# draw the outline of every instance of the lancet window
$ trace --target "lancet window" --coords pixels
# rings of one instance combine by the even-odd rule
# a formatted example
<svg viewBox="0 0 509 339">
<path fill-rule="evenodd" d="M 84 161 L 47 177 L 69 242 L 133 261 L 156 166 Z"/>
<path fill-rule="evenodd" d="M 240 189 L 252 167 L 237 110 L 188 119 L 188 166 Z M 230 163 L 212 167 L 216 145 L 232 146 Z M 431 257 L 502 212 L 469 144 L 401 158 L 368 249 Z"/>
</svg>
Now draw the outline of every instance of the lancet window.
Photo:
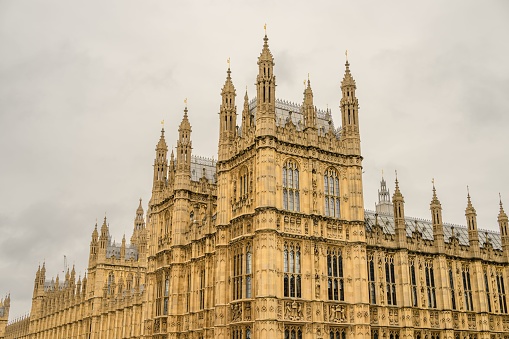
<svg viewBox="0 0 509 339">
<path fill-rule="evenodd" d="M 435 284 L 434 277 L 433 262 L 430 260 L 426 260 L 425 265 L 425 277 L 427 293 L 428 305 L 429 308 L 436 308 L 436 299 Z"/>
<path fill-rule="evenodd" d="M 252 248 L 250 244 L 246 245 L 238 246 L 234 249 L 233 262 L 233 284 L 232 299 L 235 300 L 245 298 L 251 298 L 252 292 Z"/>
<path fill-rule="evenodd" d="M 455 287 L 454 282 L 454 277 L 452 265 L 453 264 L 449 263 L 448 268 L 449 281 L 451 296 L 451 306 L 453 310 L 456 310 L 457 309 L 456 302 Z"/>
<path fill-rule="evenodd" d="M 344 328 L 332 328 L 329 333 L 329 339 L 346 339 L 346 332 Z"/>
<path fill-rule="evenodd" d="M 286 297 L 301 298 L 301 253 L 299 244 L 289 243 L 285 243 L 284 248 L 284 296 Z"/>
<path fill-rule="evenodd" d="M 283 183 L 283 209 L 291 211 L 300 211 L 300 205 L 299 182 L 299 170 L 296 162 L 292 160 L 288 160 L 283 167 L 282 179 Z"/>
<path fill-rule="evenodd" d="M 488 312 L 492 312 L 491 300 L 491 296 L 489 283 L 488 272 L 486 267 L 484 267 L 483 272 L 484 277 L 484 281 L 486 297 L 486 301 L 488 309 Z"/>
<path fill-rule="evenodd" d="M 467 311 L 473 311 L 473 305 L 472 292 L 470 276 L 469 267 L 469 266 L 465 264 L 463 265 L 462 266 L 462 275 L 464 294 L 465 302 Z"/>
<path fill-rule="evenodd" d="M 205 307 L 205 269 L 201 267 L 199 277 L 200 278 L 199 295 L 199 307 L 202 311 Z"/>
<path fill-rule="evenodd" d="M 374 253 L 370 253 L 369 255 L 368 253 L 368 260 L 367 264 L 368 268 L 368 290 L 370 302 L 372 304 L 376 304 L 377 300 L 376 299 L 376 289 L 375 270 L 375 266 Z"/>
<path fill-rule="evenodd" d="M 501 313 L 508 313 L 507 308 L 506 297 L 504 281 L 502 273 L 502 271 L 497 270 L 496 275 L 497 288 L 498 294 L 499 308 Z"/>
<path fill-rule="evenodd" d="M 115 280 L 114 273 L 112 272 L 110 272 L 108 276 L 107 286 L 108 294 L 110 295 L 114 294 L 114 290 Z"/>
<path fill-rule="evenodd" d="M 168 313 L 169 294 L 169 291 L 170 283 L 168 271 L 165 275 L 164 287 L 163 302 L 163 315 L 167 315 Z"/>
<path fill-rule="evenodd" d="M 302 339 L 302 332 L 301 328 L 296 326 L 292 326 L 292 327 L 285 329 L 285 339 Z"/>
<path fill-rule="evenodd" d="M 340 200 L 339 181 L 339 177 L 335 169 L 330 168 L 325 172 L 324 179 L 324 197 L 325 215 L 330 217 L 339 218 L 340 216 Z"/>
<path fill-rule="evenodd" d="M 394 255 L 386 255 L 385 260 L 385 267 L 386 283 L 387 305 L 397 305 L 396 292 L 396 281 L 395 276 L 394 259 Z"/>
<path fill-rule="evenodd" d="M 241 200 L 246 197 L 247 197 L 249 190 L 249 174 L 247 168 L 248 167 L 243 167 L 240 172 L 239 175 L 239 195 Z"/>
<path fill-rule="evenodd" d="M 415 267 L 415 258 L 411 258 L 409 261 L 409 271 L 411 287 L 412 304 L 414 307 L 418 307 L 417 283 Z"/>
<path fill-rule="evenodd" d="M 236 326 L 232 328 L 232 334 L 231 338 L 234 339 L 251 339 L 251 328 L 249 327 Z"/>
<path fill-rule="evenodd" d="M 344 301 L 344 289 L 343 270 L 343 266 L 341 250 L 337 249 L 329 249 L 327 257 L 328 287 L 328 299 L 331 300 Z"/>
</svg>

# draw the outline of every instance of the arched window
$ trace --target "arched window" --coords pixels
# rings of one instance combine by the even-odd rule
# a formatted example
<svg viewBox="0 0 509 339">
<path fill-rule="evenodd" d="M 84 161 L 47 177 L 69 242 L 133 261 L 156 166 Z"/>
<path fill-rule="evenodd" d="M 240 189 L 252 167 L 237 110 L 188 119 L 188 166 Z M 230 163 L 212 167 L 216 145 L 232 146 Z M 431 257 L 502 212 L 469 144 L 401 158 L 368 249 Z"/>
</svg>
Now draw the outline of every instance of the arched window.
<svg viewBox="0 0 509 339">
<path fill-rule="evenodd" d="M 341 250 L 337 249 L 329 249 L 327 257 L 328 287 L 328 296 L 329 300 L 344 301 L 344 289 L 343 270 L 343 266 Z"/>
<path fill-rule="evenodd" d="M 239 192 L 240 198 L 241 200 L 247 196 L 249 191 L 249 176 L 247 167 L 244 167 L 240 170 L 239 177 L 240 188 Z"/>
<path fill-rule="evenodd" d="M 291 244 L 285 243 L 284 250 L 284 296 L 286 297 L 301 298 L 301 257 L 300 246 L 295 244 Z"/>
<path fill-rule="evenodd" d="M 291 211 L 300 211 L 299 179 L 299 172 L 298 167 L 296 162 L 292 160 L 288 160 L 283 167 L 282 180 L 283 178 L 283 209 Z"/>
<path fill-rule="evenodd" d="M 339 180 L 339 176 L 336 170 L 330 168 L 325 172 L 324 179 L 324 197 L 325 215 L 330 217 L 339 218 L 340 216 L 340 197 Z"/>
<path fill-rule="evenodd" d="M 234 300 L 246 298 L 251 298 L 252 294 L 252 248 L 250 243 L 245 246 L 239 246 L 234 249 L 233 256 L 233 280 L 232 299 Z"/>
<path fill-rule="evenodd" d="M 115 278 L 114 277 L 114 273 L 112 272 L 110 272 L 108 276 L 108 280 L 107 284 L 108 290 L 108 294 L 114 294 L 114 282 Z"/>
</svg>

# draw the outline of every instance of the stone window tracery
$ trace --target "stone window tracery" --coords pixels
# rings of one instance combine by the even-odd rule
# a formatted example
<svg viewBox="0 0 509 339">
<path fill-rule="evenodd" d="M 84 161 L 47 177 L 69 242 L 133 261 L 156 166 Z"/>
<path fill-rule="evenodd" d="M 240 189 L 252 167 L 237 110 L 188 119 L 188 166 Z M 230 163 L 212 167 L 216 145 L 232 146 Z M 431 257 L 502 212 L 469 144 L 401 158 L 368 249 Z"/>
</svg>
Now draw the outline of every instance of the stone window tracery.
<svg viewBox="0 0 509 339">
<path fill-rule="evenodd" d="M 456 299 L 455 294 L 454 277 L 452 265 L 452 263 L 449 263 L 448 268 L 449 282 L 451 294 L 451 306 L 453 310 L 456 310 Z"/>
<path fill-rule="evenodd" d="M 297 244 L 289 243 L 285 243 L 284 248 L 284 296 L 287 297 L 297 298 L 301 298 L 301 255 L 300 246 Z"/>
<path fill-rule="evenodd" d="M 233 259 L 233 283 L 232 300 L 235 300 L 245 298 L 251 298 L 252 292 L 252 248 L 250 244 L 245 245 L 241 245 L 237 246 L 234 250 Z"/>
<path fill-rule="evenodd" d="M 472 292 L 470 276 L 469 266 L 463 263 L 462 268 L 462 275 L 464 294 L 465 302 L 467 311 L 473 311 L 473 305 Z"/>
<path fill-rule="evenodd" d="M 436 299 L 435 284 L 434 277 L 433 262 L 430 260 L 426 260 L 425 265 L 425 277 L 428 301 L 428 307 L 431 308 L 436 308 Z"/>
<path fill-rule="evenodd" d="M 346 330 L 343 328 L 332 328 L 329 333 L 329 339 L 346 339 Z"/>
<path fill-rule="evenodd" d="M 485 267 L 484 266 L 483 273 L 484 277 L 484 281 L 486 297 L 486 301 L 488 308 L 488 312 L 492 312 L 491 299 L 489 283 L 487 268 Z"/>
<path fill-rule="evenodd" d="M 417 282 L 415 268 L 415 258 L 411 258 L 409 261 L 409 270 L 411 287 L 412 303 L 413 306 L 416 307 L 418 306 L 417 284 Z"/>
<path fill-rule="evenodd" d="M 164 287 L 163 302 L 163 315 L 167 315 L 168 313 L 169 292 L 169 275 L 167 272 L 165 275 Z"/>
<path fill-rule="evenodd" d="M 289 160 L 284 163 L 283 169 L 283 208 L 286 210 L 300 212 L 300 204 L 299 181 L 299 171 L 297 163 L 293 160 Z"/>
<path fill-rule="evenodd" d="M 239 196 L 240 200 L 245 199 L 248 195 L 250 188 L 250 179 L 249 172 L 246 166 L 245 166 L 240 170 L 238 179 L 239 181 Z"/>
<path fill-rule="evenodd" d="M 369 253 L 367 257 L 368 281 L 368 289 L 369 299 L 371 304 L 376 304 L 377 300 L 376 299 L 376 289 L 375 268 L 375 264 L 374 253 Z"/>
<path fill-rule="evenodd" d="M 302 331 L 300 327 L 295 326 L 291 326 L 291 327 L 285 329 L 285 339 L 302 339 Z"/>
<path fill-rule="evenodd" d="M 394 265 L 394 255 L 388 254 L 385 258 L 385 267 L 386 283 L 387 305 L 397 305 L 396 292 L 395 272 Z"/>
<path fill-rule="evenodd" d="M 325 172 L 324 179 L 324 201 L 325 215 L 330 217 L 339 218 L 340 216 L 340 199 L 339 180 L 339 176 L 336 170 L 330 168 Z"/>
<path fill-rule="evenodd" d="M 508 313 L 507 308 L 506 298 L 504 281 L 502 271 L 498 270 L 497 269 L 496 276 L 497 288 L 498 294 L 499 308 L 501 313 Z"/>
<path fill-rule="evenodd" d="M 329 249 L 327 255 L 327 261 L 328 283 L 328 299 L 331 300 L 344 301 L 344 289 L 343 270 L 343 266 L 341 250 L 337 249 Z"/>
</svg>

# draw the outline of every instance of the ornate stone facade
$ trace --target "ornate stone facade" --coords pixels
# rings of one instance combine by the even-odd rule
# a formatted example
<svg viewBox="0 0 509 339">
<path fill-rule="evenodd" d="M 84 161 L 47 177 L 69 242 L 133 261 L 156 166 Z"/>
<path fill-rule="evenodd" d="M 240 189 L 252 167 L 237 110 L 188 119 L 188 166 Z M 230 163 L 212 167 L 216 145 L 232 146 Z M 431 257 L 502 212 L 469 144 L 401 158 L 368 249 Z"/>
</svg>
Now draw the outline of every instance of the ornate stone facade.
<svg viewBox="0 0 509 339">
<path fill-rule="evenodd" d="M 130 247 L 111 244 L 106 220 L 102 225 L 100 238 L 96 227 L 92 236 L 88 276 L 75 282 L 74 269 L 63 281 L 46 282 L 44 265 L 37 273 L 30 322 L 31 338 L 123 338 L 222 339 L 279 338 L 283 339 L 404 338 L 478 338 L 509 338 L 509 317 L 506 298 L 509 255 L 508 219 L 500 203 L 499 223 L 501 233 L 479 233 L 471 197 L 467 196 L 467 229 L 443 223 L 440 203 L 433 186 L 430 221 L 405 217 L 403 196 L 397 180 L 391 201 L 383 178 L 377 212 L 364 211 L 358 105 L 356 86 L 347 60 L 340 90 L 341 129 L 335 127 L 329 110 L 322 111 L 315 107 L 309 78 L 300 105 L 277 99 L 273 57 L 265 35 L 256 82 L 256 98 L 250 101 L 246 92 L 239 122 L 237 118 L 236 93 L 229 67 L 221 94 L 218 155 L 217 161 L 192 155 L 191 126 L 186 106 L 179 130 L 176 152 L 169 155 L 163 128 L 156 150 L 152 191 L 145 222 L 140 202 Z"/>
</svg>

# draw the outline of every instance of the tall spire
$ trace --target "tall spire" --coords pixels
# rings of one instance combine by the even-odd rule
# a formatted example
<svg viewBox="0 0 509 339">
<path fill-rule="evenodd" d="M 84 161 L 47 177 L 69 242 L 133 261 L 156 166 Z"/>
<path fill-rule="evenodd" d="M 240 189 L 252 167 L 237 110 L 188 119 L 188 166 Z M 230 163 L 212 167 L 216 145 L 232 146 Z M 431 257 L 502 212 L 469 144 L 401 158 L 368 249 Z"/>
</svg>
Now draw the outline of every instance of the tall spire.
<svg viewBox="0 0 509 339">
<path fill-rule="evenodd" d="M 393 213 L 393 206 L 391 202 L 390 193 L 387 187 L 386 182 L 384 178 L 383 172 L 382 170 L 382 175 L 380 183 L 380 188 L 378 191 L 378 202 L 376 205 L 376 209 L 375 207 L 377 213 L 392 215 Z"/>
<path fill-rule="evenodd" d="M 242 114 L 242 136 L 245 137 L 253 126 L 252 122 L 253 123 L 251 115 L 249 111 L 249 100 L 248 98 L 247 85 L 244 97 L 244 102 Z"/>
<path fill-rule="evenodd" d="M 220 118 L 219 147 L 219 160 L 227 159 L 230 156 L 229 151 L 229 146 L 233 141 L 236 136 L 236 116 L 237 116 L 235 103 L 236 91 L 231 79 L 230 60 L 228 58 L 228 67 L 226 80 L 221 92 L 222 101 L 221 101 L 219 117 Z"/>
<path fill-rule="evenodd" d="M 161 130 L 161 135 L 155 150 L 156 152 L 156 156 L 154 160 L 154 166 L 153 187 L 153 191 L 159 191 L 163 189 L 166 184 L 167 178 L 167 154 L 168 150 L 164 135 L 164 125 Z"/>
<path fill-rule="evenodd" d="M 257 101 L 256 124 L 256 136 L 275 135 L 276 120 L 275 115 L 275 97 L 276 77 L 274 76 L 273 69 L 275 64 L 272 54 L 269 49 L 267 36 L 265 33 L 263 47 L 258 60 L 259 71 L 256 82 L 257 90 Z"/>
<path fill-rule="evenodd" d="M 191 152 L 192 148 L 191 135 L 192 129 L 188 117 L 187 98 L 185 101 L 186 107 L 185 105 L 184 114 L 183 118 L 179 127 L 179 138 L 177 142 L 177 170 L 183 171 L 190 171 Z"/>
<path fill-rule="evenodd" d="M 433 191 L 432 199 L 430 205 L 430 209 L 432 216 L 432 221 L 434 238 L 438 246 L 440 252 L 444 251 L 444 236 L 442 220 L 442 209 L 441 204 L 437 197 L 434 179 L 432 179 Z"/>
<path fill-rule="evenodd" d="M 465 210 L 465 213 L 467 224 L 469 240 L 469 244 L 471 248 L 475 253 L 479 255 L 479 239 L 477 225 L 476 215 L 476 211 L 472 204 L 468 186 L 467 187 L 467 206 Z"/>
<path fill-rule="evenodd" d="M 499 208 L 500 206 L 498 217 L 497 219 L 498 221 L 501 236 L 502 248 L 503 254 L 506 262 L 509 262 L 509 220 L 507 215 L 504 210 L 502 202 L 500 192 L 499 194 Z"/>
<path fill-rule="evenodd" d="M 360 155 L 359 121 L 358 116 L 359 104 L 355 94 L 356 88 L 356 84 L 350 72 L 350 65 L 347 58 L 345 65 L 345 71 L 343 79 L 341 83 L 342 98 L 340 102 L 340 107 L 342 115 L 342 137 L 347 143 L 347 152 L 352 153 L 356 155 Z"/>
<path fill-rule="evenodd" d="M 395 190 L 392 198 L 393 204 L 393 210 L 395 227 L 396 239 L 400 247 L 406 247 L 406 228 L 404 216 L 404 199 L 399 187 L 399 184 L 397 176 L 397 172 L 396 172 L 395 186 Z"/>
</svg>

